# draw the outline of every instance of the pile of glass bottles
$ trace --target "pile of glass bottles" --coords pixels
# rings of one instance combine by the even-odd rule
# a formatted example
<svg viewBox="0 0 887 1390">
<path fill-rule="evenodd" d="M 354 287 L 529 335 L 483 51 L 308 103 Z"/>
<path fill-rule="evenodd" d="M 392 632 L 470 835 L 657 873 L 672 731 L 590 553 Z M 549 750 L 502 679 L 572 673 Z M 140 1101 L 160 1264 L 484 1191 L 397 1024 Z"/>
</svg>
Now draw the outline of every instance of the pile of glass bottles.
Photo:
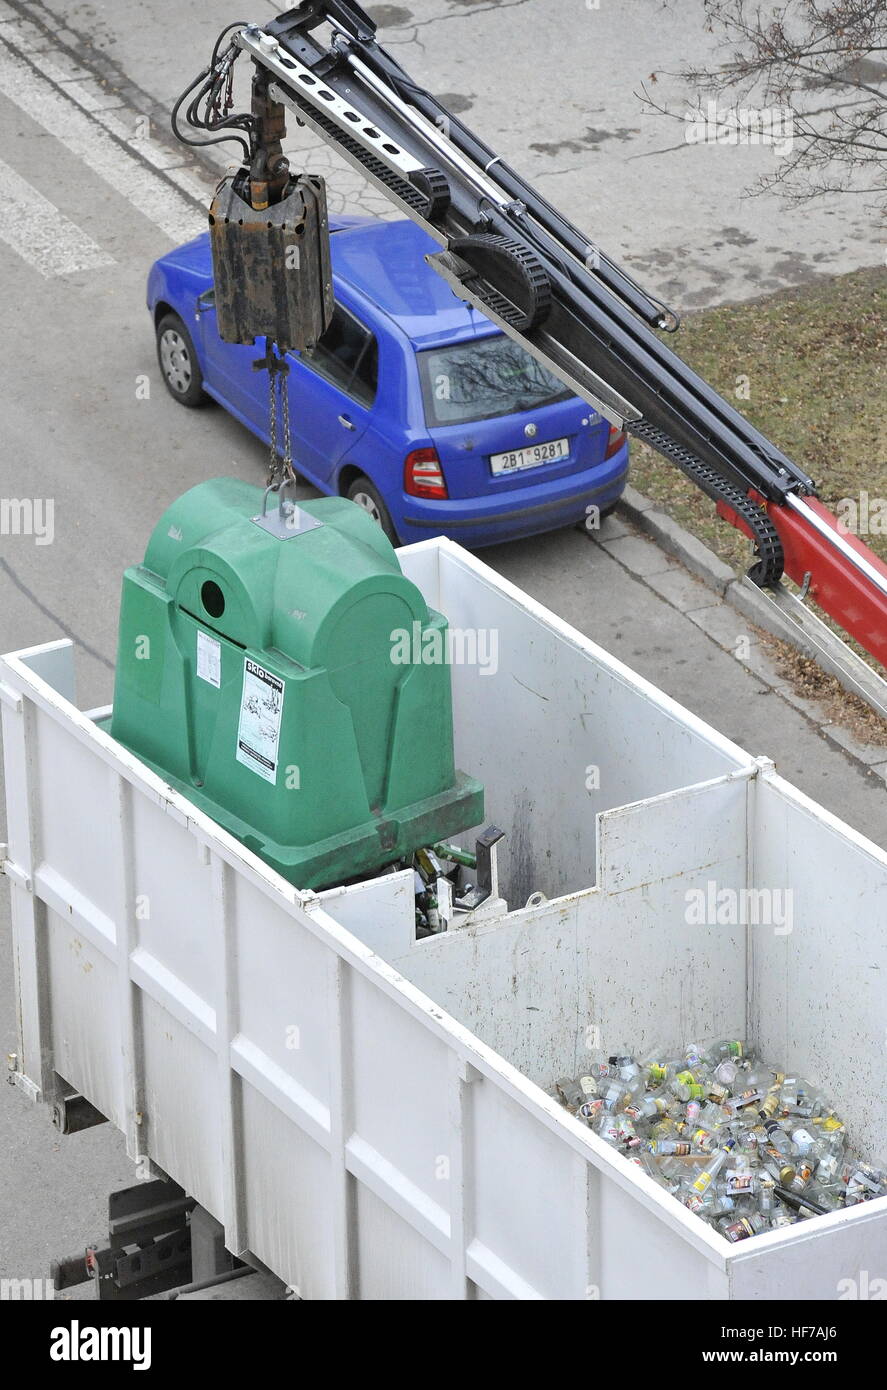
<svg viewBox="0 0 887 1390">
<path fill-rule="evenodd" d="M 642 1058 L 617 1054 L 593 1063 L 579 1079 L 559 1079 L 552 1094 L 605 1141 L 643 1169 L 688 1208 L 734 1242 L 887 1194 L 887 1171 L 859 1159 L 849 1147 L 844 1121 L 822 1092 L 802 1078 L 787 1074 L 748 1053 L 740 1040 L 725 1039 L 706 1045 L 689 1044 L 677 1056 L 659 1049 Z"/>
</svg>

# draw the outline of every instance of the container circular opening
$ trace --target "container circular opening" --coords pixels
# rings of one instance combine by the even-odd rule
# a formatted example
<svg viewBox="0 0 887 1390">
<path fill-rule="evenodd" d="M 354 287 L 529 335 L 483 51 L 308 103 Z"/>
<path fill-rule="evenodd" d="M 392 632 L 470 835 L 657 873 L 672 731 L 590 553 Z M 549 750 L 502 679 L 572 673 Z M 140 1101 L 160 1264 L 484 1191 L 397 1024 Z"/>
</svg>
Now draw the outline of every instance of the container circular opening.
<svg viewBox="0 0 887 1390">
<path fill-rule="evenodd" d="M 225 610 L 225 597 L 220 587 L 213 579 L 204 582 L 201 588 L 201 598 L 204 608 L 211 617 L 216 618 L 221 617 Z"/>
</svg>

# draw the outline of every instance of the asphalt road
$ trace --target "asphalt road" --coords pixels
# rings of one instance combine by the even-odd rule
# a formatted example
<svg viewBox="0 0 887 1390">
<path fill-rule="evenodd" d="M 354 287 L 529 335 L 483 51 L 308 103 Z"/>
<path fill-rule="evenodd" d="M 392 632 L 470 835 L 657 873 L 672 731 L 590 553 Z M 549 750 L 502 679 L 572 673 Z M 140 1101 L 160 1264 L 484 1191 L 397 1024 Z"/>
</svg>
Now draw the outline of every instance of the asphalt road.
<svg viewBox="0 0 887 1390">
<path fill-rule="evenodd" d="M 169 400 L 158 378 L 144 299 L 145 272 L 154 258 L 203 226 L 201 203 L 212 180 L 165 140 L 161 112 L 204 63 L 216 31 L 240 11 L 218 0 L 192 7 L 156 0 L 18 5 L 0 0 L 0 182 L 7 196 L 0 236 L 2 401 L 0 497 L 52 499 L 52 544 L 28 536 L 0 535 L 0 651 L 69 635 L 78 647 L 79 702 L 88 708 L 111 698 L 120 577 L 125 566 L 139 560 L 156 517 L 185 488 L 218 473 L 263 480 L 265 450 L 220 409 L 186 412 Z M 670 123 L 643 115 L 634 93 L 650 71 L 712 56 L 696 0 L 675 7 L 616 0 L 521 0 L 497 5 L 415 0 L 411 6 L 373 6 L 400 58 L 418 78 L 443 95 L 574 218 L 681 308 L 733 298 L 878 260 L 876 232 L 858 208 L 830 202 L 801 217 L 771 199 L 751 201 L 740 196 L 772 152 L 687 146 Z M 884 787 L 820 738 L 812 725 L 603 549 L 575 531 L 487 551 L 489 562 L 740 743 L 774 758 L 783 773 L 851 822 L 887 845 Z M 101 1234 L 107 1192 L 134 1181 L 119 1138 L 104 1127 L 64 1140 L 18 1092 L 3 1086 L 0 1099 L 0 1276 L 43 1278 L 52 1255 L 72 1253 Z M 0 1036 L 6 1052 L 15 1042 L 7 893 L 0 891 Z M 339 175 L 321 150 L 309 160 L 331 174 L 334 204 L 381 209 L 350 173 Z M 256 0 L 250 18 L 274 12 Z"/>
</svg>

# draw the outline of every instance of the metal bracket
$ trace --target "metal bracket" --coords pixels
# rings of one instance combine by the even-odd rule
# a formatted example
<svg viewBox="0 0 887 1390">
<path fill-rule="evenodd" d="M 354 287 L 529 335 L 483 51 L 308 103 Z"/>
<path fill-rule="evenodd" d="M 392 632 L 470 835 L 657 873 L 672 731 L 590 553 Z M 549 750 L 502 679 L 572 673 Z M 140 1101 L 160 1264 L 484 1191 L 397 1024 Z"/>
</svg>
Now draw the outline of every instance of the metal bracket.
<svg viewBox="0 0 887 1390">
<path fill-rule="evenodd" d="M 291 480 L 286 480 L 278 487 L 267 487 L 263 496 L 262 510 L 260 514 L 251 518 L 254 523 L 278 539 L 286 540 L 321 527 L 323 523 L 298 506 L 294 500 L 286 496 L 287 491 L 292 485 Z M 269 513 L 267 509 L 269 495 L 276 492 L 278 496 L 278 506 L 276 510 Z"/>
<path fill-rule="evenodd" d="M 782 583 L 775 588 L 761 589 L 745 576 L 741 583 L 769 604 L 778 620 L 774 625 L 784 631 L 789 640 L 813 656 L 826 671 L 834 676 L 846 690 L 856 695 L 887 719 L 887 683 L 806 605 Z"/>
<path fill-rule="evenodd" d="M 491 824 L 476 840 L 476 884 L 470 895 L 458 900 L 458 908 L 473 910 L 492 896 L 498 896 L 497 846 L 506 833 L 496 826 Z"/>
<path fill-rule="evenodd" d="M 189 1216 L 196 1203 L 177 1184 L 167 1181 L 153 1181 L 112 1193 L 109 1198 L 108 1246 L 87 1249 L 83 1266 L 84 1280 L 78 1278 L 79 1259 L 59 1262 L 59 1273 L 70 1283 L 94 1279 L 99 1301 L 130 1301 L 164 1292 L 181 1285 L 191 1277 L 191 1239 Z"/>
<path fill-rule="evenodd" d="M 303 107 L 295 103 L 292 93 L 298 93 L 302 101 L 322 112 L 324 121 L 331 122 L 381 163 L 404 177 L 423 168 L 423 163 L 400 146 L 397 136 L 379 126 L 361 111 L 353 93 L 348 101 L 325 85 L 315 73 L 294 57 L 291 51 L 283 49 L 274 37 L 258 30 L 251 32 L 247 28 L 235 35 L 235 42 L 255 60 L 270 75 L 269 97 L 295 110 L 297 116 L 303 116 Z"/>
<path fill-rule="evenodd" d="M 52 1120 L 54 1125 L 62 1134 L 67 1135 L 108 1122 L 107 1118 L 82 1095 L 76 1094 L 57 1099 L 53 1108 Z"/>
<path fill-rule="evenodd" d="M 23 706 L 21 695 L 15 690 L 0 681 L 0 702 L 6 705 L 16 713 L 21 713 Z"/>
<path fill-rule="evenodd" d="M 18 1056 L 14 1053 L 9 1055 L 11 1064 L 9 1069 L 8 1082 L 22 1092 L 24 1096 L 34 1104 L 42 1102 L 42 1091 L 38 1084 L 18 1069 Z"/>
<path fill-rule="evenodd" d="M 13 861 L 6 857 L 8 846 L 4 843 L 0 843 L 0 873 L 8 877 L 11 881 L 28 893 L 33 893 L 33 879 Z"/>
</svg>

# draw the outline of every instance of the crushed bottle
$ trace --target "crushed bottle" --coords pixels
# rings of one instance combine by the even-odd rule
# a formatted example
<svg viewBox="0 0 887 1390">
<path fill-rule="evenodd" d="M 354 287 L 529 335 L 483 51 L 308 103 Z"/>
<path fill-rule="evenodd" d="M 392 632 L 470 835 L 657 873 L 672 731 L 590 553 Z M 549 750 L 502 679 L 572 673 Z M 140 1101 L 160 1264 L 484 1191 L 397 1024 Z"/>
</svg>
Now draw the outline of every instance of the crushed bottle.
<svg viewBox="0 0 887 1390">
<path fill-rule="evenodd" d="M 850 1149 L 845 1125 L 822 1091 L 802 1077 L 777 1070 L 749 1051 L 743 1040 L 726 1038 L 707 1043 L 694 1041 L 675 1051 L 661 1047 L 637 1058 L 623 1051 L 590 1060 L 579 1078 L 559 1078 L 551 1094 L 618 1153 L 641 1168 L 675 1198 L 733 1243 L 887 1194 L 887 1170 L 865 1161 Z"/>
</svg>

